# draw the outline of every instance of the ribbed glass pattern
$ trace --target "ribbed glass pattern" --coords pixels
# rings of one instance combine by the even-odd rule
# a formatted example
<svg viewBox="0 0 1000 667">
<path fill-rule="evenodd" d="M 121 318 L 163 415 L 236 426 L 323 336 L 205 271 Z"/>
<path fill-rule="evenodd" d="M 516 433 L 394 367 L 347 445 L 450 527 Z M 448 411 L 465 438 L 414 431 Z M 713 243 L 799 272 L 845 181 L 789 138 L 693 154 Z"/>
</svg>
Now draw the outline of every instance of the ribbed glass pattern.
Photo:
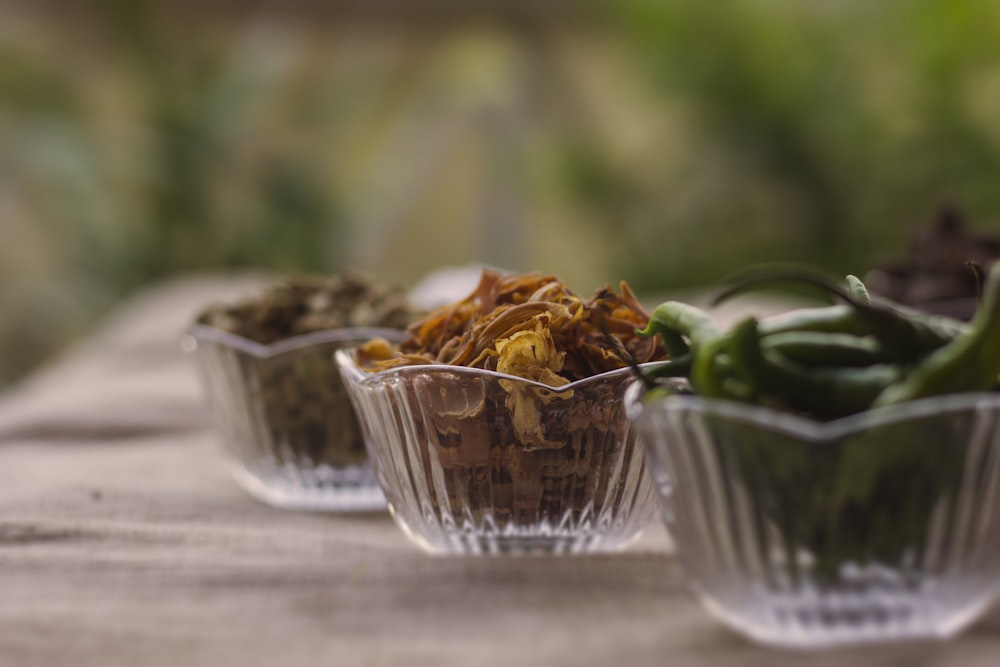
<svg viewBox="0 0 1000 667">
<path fill-rule="evenodd" d="M 628 369 L 607 373 L 555 389 L 531 381 L 477 369 L 441 365 L 405 367 L 371 375 L 358 369 L 347 351 L 336 355 L 355 406 L 392 515 L 407 535 L 428 552 L 442 553 L 579 552 L 622 549 L 634 539 L 656 511 L 655 494 L 645 469 L 644 457 L 625 416 L 621 396 L 634 379 Z"/>
<path fill-rule="evenodd" d="M 182 346 L 195 354 L 214 423 L 234 464 L 233 473 L 238 483 L 256 498 L 272 506 L 293 509 L 332 510 L 385 510 L 385 501 L 370 464 L 360 430 L 333 356 L 335 351 L 376 335 L 399 339 L 401 332 L 381 329 L 342 329 L 300 336 L 265 346 L 215 328 L 197 325 L 190 328 Z"/>
<path fill-rule="evenodd" d="M 761 642 L 806 647 L 902 638 L 952 636 L 978 617 L 996 597 L 1000 558 L 1000 394 L 973 394 L 931 399 L 822 424 L 762 408 L 682 396 L 641 401 L 639 387 L 630 390 L 625 401 L 647 452 L 654 481 L 661 495 L 663 515 L 679 549 L 685 567 L 706 607 L 727 624 Z"/>
</svg>

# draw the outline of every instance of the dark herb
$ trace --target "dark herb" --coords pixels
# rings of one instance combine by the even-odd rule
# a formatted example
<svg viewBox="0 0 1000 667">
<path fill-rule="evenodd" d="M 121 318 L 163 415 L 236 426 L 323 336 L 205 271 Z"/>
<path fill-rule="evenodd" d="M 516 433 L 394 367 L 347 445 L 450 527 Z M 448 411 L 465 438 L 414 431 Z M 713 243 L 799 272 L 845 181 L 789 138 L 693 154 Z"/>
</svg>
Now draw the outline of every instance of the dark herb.
<svg viewBox="0 0 1000 667">
<path fill-rule="evenodd" d="M 381 285 L 364 278 L 358 274 L 324 277 L 295 277 L 274 286 L 262 295 L 235 305 L 214 306 L 204 311 L 197 322 L 230 332 L 261 344 L 267 344 L 308 333 L 352 327 L 379 327 L 404 329 L 416 317 L 416 313 L 407 301 L 405 292 L 400 288 Z"/>
<path fill-rule="evenodd" d="M 258 406 L 270 436 L 271 455 L 282 461 L 293 460 L 305 466 L 329 465 L 335 467 L 363 464 L 367 459 L 365 446 L 332 355 L 338 348 L 364 341 L 344 340 L 297 346 L 269 356 L 244 355 L 240 356 L 249 404 Z M 402 289 L 380 285 L 355 274 L 330 277 L 296 277 L 274 286 L 259 296 L 235 305 L 217 306 L 207 309 L 198 318 L 198 323 L 221 329 L 261 344 L 272 344 L 306 334 L 356 327 L 403 329 L 417 316 Z"/>
</svg>

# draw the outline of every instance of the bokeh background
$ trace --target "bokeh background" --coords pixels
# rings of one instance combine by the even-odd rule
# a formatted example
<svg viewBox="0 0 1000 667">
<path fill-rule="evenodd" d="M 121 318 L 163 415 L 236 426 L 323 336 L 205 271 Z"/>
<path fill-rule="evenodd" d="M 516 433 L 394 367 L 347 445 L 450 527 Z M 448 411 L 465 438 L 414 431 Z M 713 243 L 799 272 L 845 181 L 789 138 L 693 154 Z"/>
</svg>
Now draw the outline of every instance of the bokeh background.
<svg viewBox="0 0 1000 667">
<path fill-rule="evenodd" d="M 975 226 L 990 228 L 1000 211 L 1000 3 L 927 0 L 618 0 L 603 2 L 492 0 L 270 1 L 0 2 L 0 386 L 11 383 L 86 331 L 128 294 L 173 276 L 209 271 L 335 272 L 352 266 L 407 285 L 439 267 L 484 262 L 513 269 L 555 272 L 581 293 L 623 278 L 647 294 L 704 285 L 746 264 L 782 258 L 813 262 L 840 272 L 861 272 L 882 258 L 902 254 L 914 229 L 945 201 L 960 204 Z"/>
</svg>

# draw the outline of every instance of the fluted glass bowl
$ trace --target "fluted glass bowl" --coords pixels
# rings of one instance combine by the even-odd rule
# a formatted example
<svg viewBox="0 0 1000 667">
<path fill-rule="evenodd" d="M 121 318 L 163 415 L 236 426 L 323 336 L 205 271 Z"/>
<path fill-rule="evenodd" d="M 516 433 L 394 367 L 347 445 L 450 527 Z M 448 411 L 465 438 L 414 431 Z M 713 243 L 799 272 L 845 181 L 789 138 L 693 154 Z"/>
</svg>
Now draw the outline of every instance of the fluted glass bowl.
<svg viewBox="0 0 1000 667">
<path fill-rule="evenodd" d="M 645 469 L 644 457 L 624 413 L 622 398 L 625 388 L 635 380 L 629 369 L 601 374 L 557 389 L 518 377 L 472 368 L 443 365 L 409 366 L 369 374 L 357 366 L 351 353 L 343 349 L 335 355 L 354 404 L 392 516 L 416 545 L 431 553 L 567 553 L 619 550 L 631 543 L 656 512 L 655 493 Z"/>
<path fill-rule="evenodd" d="M 233 474 L 239 485 L 259 500 L 280 508 L 343 511 L 385 510 L 385 500 L 376 481 L 357 422 L 333 356 L 335 351 L 379 336 L 397 341 L 405 335 L 399 330 L 374 328 L 346 328 L 302 335 L 265 345 L 214 327 L 197 324 L 190 327 L 181 345 L 195 356 L 213 420 L 233 463 Z"/>
<path fill-rule="evenodd" d="M 684 566 L 706 608 L 725 623 L 756 640 L 777 645 L 808 647 L 907 638 L 944 638 L 959 632 L 989 607 L 997 592 L 1000 552 L 1000 394 L 968 394 L 928 399 L 821 423 L 759 407 L 691 396 L 658 397 L 643 401 L 643 389 L 638 385 L 627 391 L 626 406 L 644 445 L 665 521 L 674 538 Z"/>
</svg>

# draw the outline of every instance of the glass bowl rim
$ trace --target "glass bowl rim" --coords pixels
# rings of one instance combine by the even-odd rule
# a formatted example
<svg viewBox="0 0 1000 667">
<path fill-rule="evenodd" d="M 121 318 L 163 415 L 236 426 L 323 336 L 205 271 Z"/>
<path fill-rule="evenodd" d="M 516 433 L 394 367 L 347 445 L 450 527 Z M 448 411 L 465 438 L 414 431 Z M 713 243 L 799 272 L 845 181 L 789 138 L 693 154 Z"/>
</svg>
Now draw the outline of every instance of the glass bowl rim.
<svg viewBox="0 0 1000 667">
<path fill-rule="evenodd" d="M 641 401 L 644 390 L 640 382 L 627 388 L 623 398 L 627 416 L 634 422 L 653 410 L 716 415 L 774 432 L 778 432 L 805 440 L 820 441 L 834 441 L 851 434 L 878 427 L 904 422 L 918 418 L 955 413 L 977 408 L 986 408 L 1000 412 L 1000 392 L 967 392 L 933 396 L 873 409 L 825 422 L 768 407 L 728 400 L 689 395 L 671 395 L 655 399 L 654 403 L 647 405 Z"/>
<path fill-rule="evenodd" d="M 395 342 L 400 342 L 406 338 L 406 330 L 383 327 L 345 327 L 300 334 L 269 343 L 260 343 L 240 335 L 207 324 L 193 323 L 185 330 L 182 342 L 183 349 L 194 349 L 190 344 L 186 344 L 184 340 L 192 339 L 197 342 L 208 342 L 222 345 L 261 359 L 271 358 L 285 353 L 316 345 L 331 343 L 358 342 L 379 337 Z"/>
<path fill-rule="evenodd" d="M 413 364 L 391 368 L 370 373 L 362 369 L 355 360 L 351 349 L 336 350 L 334 355 L 340 364 L 342 371 L 349 370 L 355 382 L 360 385 L 372 385 L 386 381 L 394 377 L 405 377 L 409 375 L 423 373 L 449 373 L 501 380 L 513 381 L 526 386 L 530 386 L 558 394 L 577 389 L 599 381 L 618 378 L 625 375 L 632 375 L 635 381 L 639 381 L 631 367 L 627 366 L 593 375 L 559 386 L 554 386 L 519 376 L 480 368 L 440 363 Z M 662 362 L 649 362 L 638 365 L 640 369 L 649 366 L 655 366 Z"/>
</svg>

